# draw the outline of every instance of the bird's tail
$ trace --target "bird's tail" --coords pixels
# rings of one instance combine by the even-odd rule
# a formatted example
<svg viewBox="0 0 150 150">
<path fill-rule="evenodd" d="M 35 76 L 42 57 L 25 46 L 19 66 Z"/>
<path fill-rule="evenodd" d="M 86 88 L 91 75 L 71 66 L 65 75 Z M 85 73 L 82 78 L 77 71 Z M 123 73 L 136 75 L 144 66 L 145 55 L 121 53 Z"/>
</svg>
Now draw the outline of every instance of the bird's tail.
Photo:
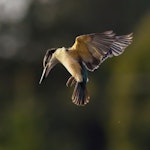
<svg viewBox="0 0 150 150">
<path fill-rule="evenodd" d="M 90 98 L 89 98 L 86 86 L 84 82 L 76 82 L 74 90 L 72 97 L 72 102 L 77 105 L 82 106 L 88 103 Z"/>
</svg>

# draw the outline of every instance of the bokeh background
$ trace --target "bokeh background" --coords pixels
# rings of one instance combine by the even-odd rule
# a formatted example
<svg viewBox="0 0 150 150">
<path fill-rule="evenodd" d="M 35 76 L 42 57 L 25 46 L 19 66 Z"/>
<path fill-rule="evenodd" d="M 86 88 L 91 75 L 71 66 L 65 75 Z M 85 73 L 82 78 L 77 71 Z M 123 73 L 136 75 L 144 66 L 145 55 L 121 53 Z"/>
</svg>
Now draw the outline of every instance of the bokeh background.
<svg viewBox="0 0 150 150">
<path fill-rule="evenodd" d="M 150 150 L 150 0 L 49 0 L 0 0 L 0 150 L 97 150 Z M 42 62 L 46 49 L 54 47 L 68 47 L 72 45 L 76 36 L 83 34 L 97 32 L 102 32 L 110 29 L 114 30 L 118 35 L 134 32 L 134 42 L 126 50 L 124 54 L 118 57 L 112 58 L 104 62 L 99 69 L 92 73 L 89 72 L 89 78 L 88 87 L 91 100 L 89 104 L 84 107 L 78 107 L 71 102 L 71 97 L 73 88 L 67 88 L 65 84 L 70 75 L 61 65 L 57 65 L 51 72 L 48 78 L 44 80 L 41 85 L 38 84 L 42 71 Z"/>
</svg>

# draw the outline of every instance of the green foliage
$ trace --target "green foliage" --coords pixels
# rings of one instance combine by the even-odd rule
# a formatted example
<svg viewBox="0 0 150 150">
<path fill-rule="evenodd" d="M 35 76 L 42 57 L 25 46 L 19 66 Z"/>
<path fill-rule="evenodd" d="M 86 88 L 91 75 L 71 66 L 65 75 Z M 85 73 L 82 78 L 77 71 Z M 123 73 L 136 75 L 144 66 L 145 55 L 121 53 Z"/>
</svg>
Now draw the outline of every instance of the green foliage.
<svg viewBox="0 0 150 150">
<path fill-rule="evenodd" d="M 149 115 L 150 111 L 150 102 L 149 104 L 150 98 L 149 88 L 150 80 L 150 67 L 147 65 L 150 64 L 150 60 L 148 57 L 150 54 L 149 47 L 150 49 L 150 43 L 148 39 L 150 39 L 150 32 L 149 28 L 150 24 L 150 18 L 149 20 L 150 15 L 148 14 L 141 22 L 136 30 L 134 37 L 134 41 L 126 53 L 119 61 L 119 66 L 118 64 L 114 64 L 112 75 L 112 77 L 109 84 L 108 83 L 108 88 L 110 92 L 111 106 L 110 127 L 109 131 L 110 139 L 110 147 L 114 147 L 115 144 L 115 150 L 126 149 L 133 149 L 138 150 L 143 149 L 148 149 L 150 145 L 146 142 L 149 139 L 150 123 Z M 115 84 L 115 88 L 111 88 L 114 86 Z"/>
</svg>

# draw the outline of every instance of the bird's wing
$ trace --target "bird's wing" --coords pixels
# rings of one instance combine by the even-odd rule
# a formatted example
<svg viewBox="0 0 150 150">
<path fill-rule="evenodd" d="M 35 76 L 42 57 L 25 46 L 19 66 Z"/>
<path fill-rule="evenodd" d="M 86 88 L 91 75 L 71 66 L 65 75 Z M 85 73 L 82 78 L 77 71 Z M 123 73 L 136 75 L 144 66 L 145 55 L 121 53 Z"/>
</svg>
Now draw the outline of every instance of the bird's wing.
<svg viewBox="0 0 150 150">
<path fill-rule="evenodd" d="M 82 60 L 84 64 L 89 71 L 93 71 L 98 68 L 101 63 L 108 58 L 113 56 L 117 56 L 123 53 L 125 49 L 132 41 L 132 33 L 127 35 L 118 36 L 117 37 L 113 31 L 105 31 L 107 32 L 99 33 L 95 33 L 91 34 L 83 35 L 76 37 L 75 43 L 73 45 L 70 49 L 72 51 L 76 52 Z"/>
</svg>

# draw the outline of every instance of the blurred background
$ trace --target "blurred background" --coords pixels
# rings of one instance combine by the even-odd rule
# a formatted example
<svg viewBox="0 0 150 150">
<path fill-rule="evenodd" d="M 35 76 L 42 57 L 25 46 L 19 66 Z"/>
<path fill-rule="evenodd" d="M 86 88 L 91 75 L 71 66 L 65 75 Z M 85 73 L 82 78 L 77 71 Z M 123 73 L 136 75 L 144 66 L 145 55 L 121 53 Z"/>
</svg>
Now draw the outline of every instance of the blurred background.
<svg viewBox="0 0 150 150">
<path fill-rule="evenodd" d="M 124 1 L 116 0 L 23 0 L 0 0 L 0 150 L 96 150 L 150 150 L 150 0 L 126 0 Z M 42 71 L 42 63 L 46 50 L 53 47 L 68 47 L 72 45 L 76 36 L 89 33 L 106 31 L 111 29 L 120 35 L 134 32 L 134 41 L 126 50 L 124 54 L 118 57 L 112 58 L 104 62 L 99 69 L 92 73 L 89 72 L 89 77 L 88 88 L 91 99 L 89 104 L 84 107 L 78 107 L 71 102 L 71 96 L 74 88 L 67 88 L 65 84 L 70 75 L 61 65 L 57 65 L 51 72 L 41 85 L 38 84 Z"/>
</svg>

